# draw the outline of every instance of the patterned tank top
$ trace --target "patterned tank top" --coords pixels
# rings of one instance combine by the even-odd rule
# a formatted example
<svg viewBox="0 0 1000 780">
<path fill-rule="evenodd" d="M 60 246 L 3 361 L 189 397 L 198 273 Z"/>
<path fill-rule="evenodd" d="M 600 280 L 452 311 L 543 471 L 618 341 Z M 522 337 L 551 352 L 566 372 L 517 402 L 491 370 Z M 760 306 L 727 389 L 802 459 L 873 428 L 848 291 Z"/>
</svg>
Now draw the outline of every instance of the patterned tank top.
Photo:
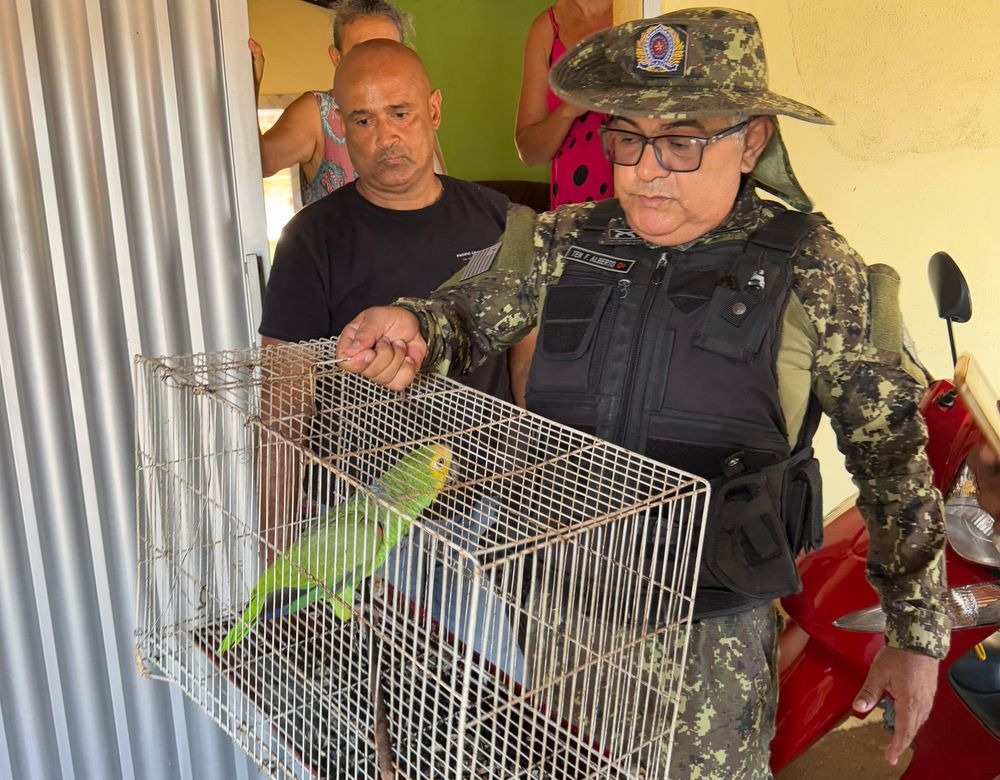
<svg viewBox="0 0 1000 780">
<path fill-rule="evenodd" d="M 323 159 L 312 181 L 307 182 L 300 166 L 300 191 L 303 206 L 320 199 L 331 192 L 356 178 L 356 172 L 350 160 L 345 142 L 344 129 L 331 91 L 311 91 L 317 102 L 320 113 L 324 137 L 324 148 Z"/>
</svg>

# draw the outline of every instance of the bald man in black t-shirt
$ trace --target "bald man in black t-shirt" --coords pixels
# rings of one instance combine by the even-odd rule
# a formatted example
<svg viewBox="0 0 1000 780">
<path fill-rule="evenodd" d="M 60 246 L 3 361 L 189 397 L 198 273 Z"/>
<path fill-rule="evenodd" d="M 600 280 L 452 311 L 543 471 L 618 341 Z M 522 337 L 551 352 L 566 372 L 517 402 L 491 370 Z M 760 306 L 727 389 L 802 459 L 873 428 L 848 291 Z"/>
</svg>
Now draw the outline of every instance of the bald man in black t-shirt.
<svg viewBox="0 0 1000 780">
<path fill-rule="evenodd" d="M 264 300 L 260 332 L 264 346 L 333 337 L 361 310 L 406 296 L 425 296 L 460 271 L 463 277 L 487 271 L 497 253 L 509 205 L 506 197 L 486 187 L 433 173 L 435 134 L 441 118 L 441 93 L 433 89 L 417 53 L 395 41 L 375 40 L 356 45 L 338 68 L 333 91 L 344 121 L 348 149 L 360 178 L 301 210 L 286 226 L 279 241 Z M 298 515 L 301 477 L 297 465 L 271 454 L 262 465 L 262 556 L 270 561 L 290 540 L 277 538 L 276 530 Z M 468 384 L 504 400 L 513 400 L 507 355 L 501 355 L 463 379 Z M 300 419 L 311 399 L 302 392 L 302 409 L 274 409 L 265 383 L 261 407 L 261 416 L 272 421 Z M 523 385 L 531 355 L 530 344 L 509 353 L 516 386 Z M 300 441 L 302 431 L 282 430 L 283 434 Z"/>
</svg>

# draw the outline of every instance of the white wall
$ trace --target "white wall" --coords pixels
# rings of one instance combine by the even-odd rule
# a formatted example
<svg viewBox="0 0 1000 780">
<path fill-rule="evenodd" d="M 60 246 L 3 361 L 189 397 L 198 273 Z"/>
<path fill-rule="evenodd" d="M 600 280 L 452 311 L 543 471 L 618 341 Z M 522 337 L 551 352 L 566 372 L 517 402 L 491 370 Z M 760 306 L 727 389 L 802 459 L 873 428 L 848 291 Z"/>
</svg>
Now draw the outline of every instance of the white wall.
<svg viewBox="0 0 1000 780">
<path fill-rule="evenodd" d="M 995 0 L 895 0 L 818 3 L 813 0 L 741 0 L 737 7 L 754 14 L 761 23 L 773 90 L 814 106 L 837 120 L 834 127 L 821 127 L 783 118 L 781 125 L 796 173 L 815 203 L 869 263 L 887 262 L 900 272 L 903 315 L 924 363 L 936 377 L 951 374 L 951 363 L 944 323 L 937 319 L 927 280 L 927 260 L 937 250 L 947 250 L 962 268 L 971 286 L 974 314 L 969 325 L 955 325 L 959 350 L 973 350 L 996 389 L 1000 387 L 1000 321 L 995 304 L 1000 298 L 1000 244 L 996 228 L 1000 206 L 995 180 L 1000 169 L 1000 61 L 995 48 L 1000 36 L 1000 15 Z M 822 424 L 816 447 L 823 465 L 826 508 L 830 509 L 854 491 L 828 425 Z M 663 0 L 663 12 L 698 4 Z"/>
</svg>

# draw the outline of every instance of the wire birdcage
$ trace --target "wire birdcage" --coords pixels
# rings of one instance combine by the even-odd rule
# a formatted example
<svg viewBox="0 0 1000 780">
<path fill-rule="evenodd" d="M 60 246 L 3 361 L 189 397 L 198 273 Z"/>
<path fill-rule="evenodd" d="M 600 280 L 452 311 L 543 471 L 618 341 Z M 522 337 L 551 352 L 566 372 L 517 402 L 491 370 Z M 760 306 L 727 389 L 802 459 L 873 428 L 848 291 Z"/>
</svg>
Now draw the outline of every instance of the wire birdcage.
<svg viewBox="0 0 1000 780">
<path fill-rule="evenodd" d="M 136 360 L 138 564 L 137 661 L 140 673 L 179 684 L 270 776 L 300 778 L 601 778 L 666 776 L 677 713 L 708 491 L 705 481 L 437 376 L 420 376 L 404 394 L 393 392 L 335 366 L 335 341 Z M 386 518 L 402 519 L 400 504 L 384 489 L 389 471 L 426 446 L 451 453 L 446 480 L 375 571 L 347 596 L 335 586 L 312 554 L 293 553 L 304 534 L 333 532 L 322 555 L 375 562 Z M 292 559 L 250 633 L 225 647 L 270 561 Z M 320 598 L 287 607 L 309 584 Z M 376 523 L 378 534 L 353 533 Z"/>
</svg>

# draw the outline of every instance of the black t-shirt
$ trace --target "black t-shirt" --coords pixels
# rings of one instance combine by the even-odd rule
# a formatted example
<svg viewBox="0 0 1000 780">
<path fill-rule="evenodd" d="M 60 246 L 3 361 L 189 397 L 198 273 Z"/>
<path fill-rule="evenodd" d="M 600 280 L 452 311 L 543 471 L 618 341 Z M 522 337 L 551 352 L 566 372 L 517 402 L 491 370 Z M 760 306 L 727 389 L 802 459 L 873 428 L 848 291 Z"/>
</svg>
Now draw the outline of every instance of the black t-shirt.
<svg viewBox="0 0 1000 780">
<path fill-rule="evenodd" d="M 300 210 L 285 227 L 278 243 L 264 299 L 260 334 L 268 337 L 293 342 L 337 336 L 351 319 L 366 307 L 389 304 L 398 297 L 425 297 L 469 262 L 488 257 L 500 238 L 506 222 L 507 198 L 491 189 L 442 175 L 443 193 L 433 205 L 417 210 L 391 210 L 373 204 L 359 194 L 353 182 Z M 463 379 L 464 383 L 511 401 L 506 355 L 499 355 Z"/>
</svg>

